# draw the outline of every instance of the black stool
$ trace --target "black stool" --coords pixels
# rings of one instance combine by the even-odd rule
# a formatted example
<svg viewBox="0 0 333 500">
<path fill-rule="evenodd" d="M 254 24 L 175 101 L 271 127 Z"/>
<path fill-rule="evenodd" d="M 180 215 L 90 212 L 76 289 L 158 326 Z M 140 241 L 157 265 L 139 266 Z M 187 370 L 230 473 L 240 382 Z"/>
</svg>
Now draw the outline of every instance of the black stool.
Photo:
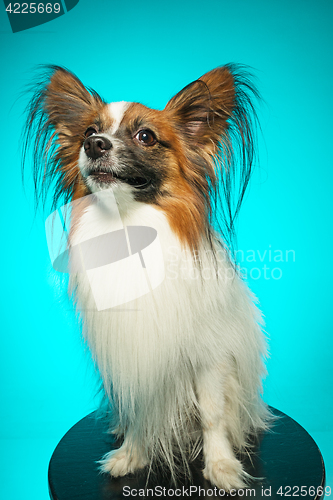
<svg viewBox="0 0 333 500">
<path fill-rule="evenodd" d="M 250 457 L 241 457 L 247 472 L 258 479 L 250 485 L 248 490 L 233 491 L 225 495 L 203 478 L 201 471 L 203 467 L 201 456 L 191 464 L 192 482 L 185 481 L 174 487 L 162 471 L 151 473 L 147 484 L 147 471 L 143 470 L 133 475 L 129 475 L 122 478 L 112 478 L 108 475 L 99 473 L 97 462 L 105 453 L 118 446 L 111 435 L 107 433 L 107 422 L 96 418 L 96 411 L 81 420 L 70 429 L 61 440 L 53 453 L 49 466 L 49 491 L 52 500 L 110 500 L 136 497 L 147 498 L 169 498 L 174 497 L 195 499 L 221 496 L 238 498 L 245 497 L 268 498 L 282 500 L 320 499 L 325 493 L 325 469 L 321 454 L 314 440 L 297 422 L 278 410 L 270 408 L 277 418 L 271 430 L 262 434 L 256 443 Z"/>
</svg>

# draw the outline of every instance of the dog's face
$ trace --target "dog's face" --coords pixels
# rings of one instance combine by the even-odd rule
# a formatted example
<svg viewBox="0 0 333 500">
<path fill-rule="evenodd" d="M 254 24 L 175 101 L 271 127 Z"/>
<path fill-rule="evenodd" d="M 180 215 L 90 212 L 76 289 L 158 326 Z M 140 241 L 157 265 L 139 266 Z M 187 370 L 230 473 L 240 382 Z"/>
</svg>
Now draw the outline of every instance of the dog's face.
<svg viewBox="0 0 333 500">
<path fill-rule="evenodd" d="M 180 187 L 182 183 L 181 174 L 178 160 L 181 148 L 180 141 L 163 112 L 150 109 L 138 103 L 117 102 L 109 104 L 103 110 L 104 122 L 98 114 L 92 122 L 83 133 L 84 139 L 80 151 L 78 166 L 83 179 L 87 188 L 92 192 L 111 187 L 120 203 L 129 199 L 158 205 L 160 197 L 170 196 L 175 189 L 174 183 Z"/>
</svg>

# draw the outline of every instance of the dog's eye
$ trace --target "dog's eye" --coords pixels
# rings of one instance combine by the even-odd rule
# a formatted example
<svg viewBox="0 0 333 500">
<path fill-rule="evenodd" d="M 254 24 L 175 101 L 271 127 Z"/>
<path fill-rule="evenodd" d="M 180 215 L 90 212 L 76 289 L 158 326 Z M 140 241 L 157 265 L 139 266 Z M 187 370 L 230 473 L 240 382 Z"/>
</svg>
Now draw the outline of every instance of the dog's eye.
<svg viewBox="0 0 333 500">
<path fill-rule="evenodd" d="M 151 130 L 147 129 L 142 129 L 144 130 L 140 130 L 135 136 L 135 139 L 139 141 L 142 144 L 146 146 L 150 146 L 154 145 L 157 141 L 155 136 L 153 132 Z"/>
<path fill-rule="evenodd" d="M 98 133 L 97 127 L 90 126 L 85 132 L 84 134 L 85 138 L 87 138 L 92 135 Z"/>
</svg>

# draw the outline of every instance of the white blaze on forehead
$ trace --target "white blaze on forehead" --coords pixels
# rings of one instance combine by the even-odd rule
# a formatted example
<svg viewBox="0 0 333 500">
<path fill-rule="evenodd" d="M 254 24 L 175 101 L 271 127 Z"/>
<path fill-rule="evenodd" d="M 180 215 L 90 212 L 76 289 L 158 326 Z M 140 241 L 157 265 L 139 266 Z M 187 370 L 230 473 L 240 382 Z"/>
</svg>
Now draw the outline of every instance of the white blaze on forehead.
<svg viewBox="0 0 333 500">
<path fill-rule="evenodd" d="M 126 110 L 130 104 L 129 102 L 121 101 L 119 102 L 113 102 L 109 104 L 109 110 L 112 120 L 113 118 L 113 123 L 110 132 L 112 134 L 114 134 L 117 130 L 123 118 L 124 114 Z"/>
</svg>

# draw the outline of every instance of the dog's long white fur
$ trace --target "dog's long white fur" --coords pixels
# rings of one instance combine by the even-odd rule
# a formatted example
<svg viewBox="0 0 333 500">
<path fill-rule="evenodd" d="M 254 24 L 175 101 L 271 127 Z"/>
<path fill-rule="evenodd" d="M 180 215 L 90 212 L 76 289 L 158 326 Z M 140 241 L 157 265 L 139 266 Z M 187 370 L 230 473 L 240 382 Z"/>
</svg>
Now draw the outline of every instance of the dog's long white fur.
<svg viewBox="0 0 333 500">
<path fill-rule="evenodd" d="M 262 359 L 266 353 L 260 313 L 255 305 L 255 298 L 234 271 L 219 243 L 215 243 L 218 258 L 214 259 L 209 245 L 202 240 L 197 263 L 190 252 L 183 248 L 171 230 L 163 212 L 143 203 L 131 201 L 130 188 L 124 196 L 123 187 L 118 187 L 114 190 L 124 226 L 147 225 L 157 230 L 162 247 L 166 272 L 164 282 L 148 294 L 120 307 L 97 312 L 87 277 L 81 273 L 71 277 L 71 286 L 83 318 L 84 332 L 102 377 L 105 391 L 112 401 L 116 418 L 114 425 L 116 434 L 126 436 L 120 449 L 105 456 L 102 464 L 103 470 L 115 475 L 124 475 L 148 464 L 155 458 L 161 458 L 168 463 L 173 475 L 177 466 L 174 455 L 175 445 L 184 463 L 202 435 L 205 460 L 205 476 L 220 488 L 243 487 L 245 475 L 232 447 L 241 450 L 246 446 L 249 433 L 265 427 L 267 411 L 259 395 L 264 368 Z M 107 218 L 101 221 L 94 205 L 85 210 L 73 235 L 73 243 L 107 232 Z M 115 285 L 101 277 L 98 285 L 102 290 Z"/>
</svg>

